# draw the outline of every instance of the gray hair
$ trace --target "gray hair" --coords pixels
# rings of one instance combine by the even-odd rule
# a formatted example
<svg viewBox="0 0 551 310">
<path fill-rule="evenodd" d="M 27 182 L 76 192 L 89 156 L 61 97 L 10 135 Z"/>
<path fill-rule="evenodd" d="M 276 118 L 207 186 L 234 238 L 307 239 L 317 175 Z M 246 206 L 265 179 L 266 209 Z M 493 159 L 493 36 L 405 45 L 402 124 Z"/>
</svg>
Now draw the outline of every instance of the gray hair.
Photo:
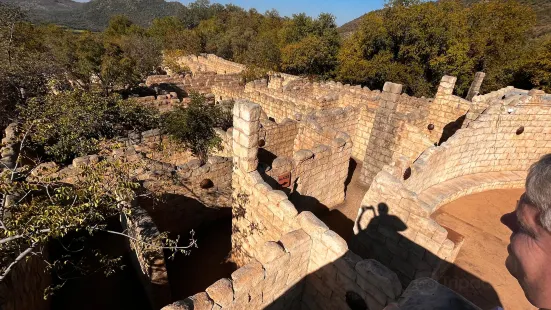
<svg viewBox="0 0 551 310">
<path fill-rule="evenodd" d="M 525 183 L 526 191 L 525 198 L 540 211 L 539 220 L 541 225 L 547 230 L 551 232 L 551 154 L 547 154 L 531 166 Z"/>
</svg>

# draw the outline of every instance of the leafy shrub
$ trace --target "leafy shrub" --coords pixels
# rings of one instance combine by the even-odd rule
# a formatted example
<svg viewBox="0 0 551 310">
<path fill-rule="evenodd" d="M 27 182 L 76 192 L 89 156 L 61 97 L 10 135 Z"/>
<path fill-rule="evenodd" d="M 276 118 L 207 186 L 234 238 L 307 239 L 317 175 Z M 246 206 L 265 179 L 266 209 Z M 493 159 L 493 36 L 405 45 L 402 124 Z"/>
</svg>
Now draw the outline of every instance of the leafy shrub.
<svg viewBox="0 0 551 310">
<path fill-rule="evenodd" d="M 205 164 L 209 153 L 214 150 L 221 148 L 221 139 L 216 133 L 214 128 L 221 127 L 226 124 L 231 116 L 227 111 L 220 106 L 212 104 L 207 102 L 205 97 L 195 93 L 191 93 L 191 103 L 186 107 L 179 107 L 174 110 L 167 113 L 163 116 L 163 128 L 172 138 L 181 143 L 187 148 Z"/>
<path fill-rule="evenodd" d="M 126 134 L 127 131 L 144 131 L 156 127 L 158 123 L 158 111 L 143 106 L 131 100 L 122 100 L 117 94 L 105 97 L 95 93 L 78 91 L 65 91 L 57 95 L 51 94 L 29 100 L 26 105 L 20 105 L 19 108 L 24 130 L 29 133 L 28 138 L 32 146 L 39 154 L 43 154 L 57 162 L 66 162 L 76 157 L 99 152 L 99 140 Z"/>
</svg>

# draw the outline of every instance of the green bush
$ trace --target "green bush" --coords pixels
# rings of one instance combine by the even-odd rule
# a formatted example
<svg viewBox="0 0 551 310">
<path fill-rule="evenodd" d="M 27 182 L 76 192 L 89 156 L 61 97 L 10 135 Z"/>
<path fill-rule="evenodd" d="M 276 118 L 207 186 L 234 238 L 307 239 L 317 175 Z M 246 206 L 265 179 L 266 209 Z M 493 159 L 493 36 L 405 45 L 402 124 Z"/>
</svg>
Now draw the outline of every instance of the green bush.
<svg viewBox="0 0 551 310">
<path fill-rule="evenodd" d="M 52 94 L 31 99 L 27 104 L 19 106 L 20 115 L 22 119 L 24 131 L 29 133 L 28 138 L 34 150 L 57 162 L 67 162 L 76 157 L 99 152 L 99 140 L 112 138 L 118 135 L 124 135 L 129 131 L 144 131 L 157 127 L 159 122 L 158 111 L 143 106 L 131 100 L 122 100 L 117 94 L 105 97 L 95 93 L 80 91 L 67 91 L 56 95 Z"/>
<path fill-rule="evenodd" d="M 181 143 L 187 148 L 205 164 L 210 152 L 221 148 L 221 139 L 216 133 L 214 128 L 219 127 L 227 127 L 231 114 L 221 106 L 208 103 L 204 96 L 192 92 L 190 104 L 186 107 L 179 107 L 174 110 L 167 113 L 163 116 L 163 128 L 172 138 Z"/>
</svg>

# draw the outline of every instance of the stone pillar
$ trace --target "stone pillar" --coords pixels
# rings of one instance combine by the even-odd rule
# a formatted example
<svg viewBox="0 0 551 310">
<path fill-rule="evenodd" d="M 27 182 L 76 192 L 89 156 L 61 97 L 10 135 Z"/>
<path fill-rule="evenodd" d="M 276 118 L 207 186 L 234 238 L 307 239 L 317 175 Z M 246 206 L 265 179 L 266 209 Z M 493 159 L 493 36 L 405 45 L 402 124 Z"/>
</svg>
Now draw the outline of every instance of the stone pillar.
<svg viewBox="0 0 551 310">
<path fill-rule="evenodd" d="M 17 142 L 17 124 L 12 122 L 5 130 L 5 138 L 2 139 L 2 144 L 5 145 L 0 151 L 0 172 L 7 167 L 9 169 L 15 168 L 17 158 L 18 154 L 17 153 L 19 146 Z"/>
<path fill-rule="evenodd" d="M 259 105 L 245 100 L 236 100 L 233 111 L 233 123 L 234 127 L 233 132 L 233 150 L 234 166 L 242 170 L 243 173 L 248 173 L 256 170 L 258 166 L 258 147 L 260 124 L 260 119 L 261 109 Z"/>
<path fill-rule="evenodd" d="M 443 76 L 439 85 L 435 99 L 451 96 L 453 92 L 457 78 L 452 76 Z"/>
<path fill-rule="evenodd" d="M 467 95 L 466 100 L 471 101 L 472 101 L 473 98 L 479 94 L 481 86 L 485 77 L 485 73 L 483 72 L 477 72 L 471 85 Z"/>
<path fill-rule="evenodd" d="M 372 131 L 368 143 L 360 176 L 360 182 L 370 186 L 373 179 L 381 170 L 384 166 L 391 163 L 393 156 L 393 152 L 397 137 L 396 133 L 399 121 L 396 114 L 397 104 L 400 95 L 402 91 L 402 85 L 388 82 L 384 85 L 382 94 L 380 104 L 375 113 Z"/>
</svg>

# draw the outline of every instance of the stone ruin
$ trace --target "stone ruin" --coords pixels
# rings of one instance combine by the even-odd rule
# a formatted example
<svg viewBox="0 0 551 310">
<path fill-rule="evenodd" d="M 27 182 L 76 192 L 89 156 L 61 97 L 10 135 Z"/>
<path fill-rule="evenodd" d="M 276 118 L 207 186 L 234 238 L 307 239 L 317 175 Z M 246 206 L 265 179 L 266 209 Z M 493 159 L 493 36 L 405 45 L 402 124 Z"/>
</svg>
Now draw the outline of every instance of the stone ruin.
<svg viewBox="0 0 551 310">
<path fill-rule="evenodd" d="M 136 172 L 136 177 L 144 181 L 144 186 L 155 192 L 175 193 L 198 200 L 204 205 L 232 209 L 232 258 L 240 267 L 227 278 L 220 279 L 200 293 L 168 305 L 167 288 L 169 284 L 162 252 L 149 258 L 135 252 L 136 267 L 155 307 L 167 310 L 186 309 L 363 309 L 382 309 L 394 301 L 406 309 L 419 302 L 436 304 L 454 299 L 470 310 L 478 308 L 436 281 L 456 258 L 463 243 L 463 237 L 439 224 L 430 217 L 441 206 L 462 196 L 491 189 L 522 188 L 528 167 L 541 156 L 551 152 L 551 128 L 545 125 L 551 120 L 551 95 L 535 90 L 527 91 L 509 87 L 484 95 L 478 94 L 485 74 L 477 73 L 466 100 L 453 94 L 456 77 L 444 76 L 434 98 L 417 98 L 403 94 L 401 85 L 387 82 L 381 91 L 333 82 L 313 82 L 291 75 L 272 73 L 269 78 L 242 84 L 240 74 L 247 68 L 212 55 L 181 57 L 180 63 L 193 71 L 185 76 L 151 76 L 147 82 L 148 86 L 167 84 L 184 94 L 192 90 L 207 94 L 217 102 L 235 101 L 233 128 L 217 131 L 223 141 L 224 149 L 202 166 L 187 152 L 176 147 L 158 131 L 130 135 L 121 140 L 126 146 L 105 156 L 126 156 L 134 160 L 146 160 L 150 169 Z M 141 234 L 140 225 L 154 225 L 163 230 L 183 230 L 217 215 L 200 212 L 201 216 L 185 205 L 149 209 L 146 202 L 136 201 L 139 218 L 127 224 L 138 238 L 152 238 Z M 346 202 L 353 161 L 357 164 L 358 181 L 366 191 L 356 206 L 357 216 L 351 217 L 353 237 L 345 239 L 320 219 L 319 207 L 330 209 Z M 139 99 L 164 111 L 181 103 L 176 91 L 168 97 Z M 71 172 L 79 164 L 97 160 L 93 156 L 82 159 L 56 173 Z M 14 156 L 13 147 L 7 146 L 2 152 L 2 162 Z M 399 224 L 376 217 L 375 209 Z M 212 184 L 208 189 L 201 186 L 208 179 Z"/>
</svg>

